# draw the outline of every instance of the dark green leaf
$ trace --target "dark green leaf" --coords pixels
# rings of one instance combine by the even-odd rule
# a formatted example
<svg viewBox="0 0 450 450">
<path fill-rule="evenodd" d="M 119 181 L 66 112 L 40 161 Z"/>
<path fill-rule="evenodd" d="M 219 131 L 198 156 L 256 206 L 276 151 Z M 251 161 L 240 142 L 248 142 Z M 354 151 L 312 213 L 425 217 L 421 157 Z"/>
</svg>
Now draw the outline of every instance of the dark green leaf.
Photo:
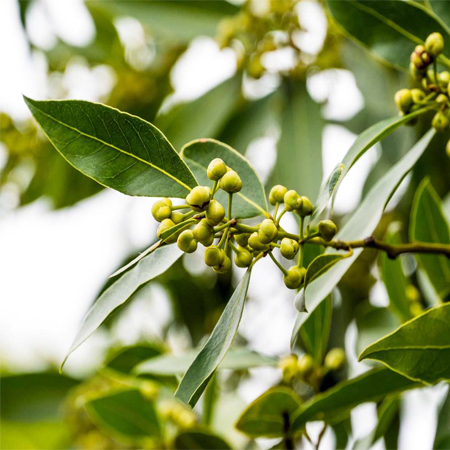
<svg viewBox="0 0 450 450">
<path fill-rule="evenodd" d="M 65 398 L 69 391 L 80 382 L 72 378 L 54 373 L 50 373 L 42 372 L 17 375 L 10 375 L 2 376 L 0 380 L 1 386 L 0 397 L 1 395 L 1 405 L 0 416 L 2 420 L 22 422 L 32 422 L 56 420 L 60 417 L 60 409 Z"/>
<path fill-rule="evenodd" d="M 382 338 L 365 349 L 359 357 L 359 361 L 367 358 L 380 361 L 392 369 L 414 380 L 429 384 L 450 379 L 450 303 L 430 309 L 423 314 L 405 323 L 392 333 Z"/>
<path fill-rule="evenodd" d="M 299 411 L 295 414 L 293 428 L 295 431 L 300 430 L 308 421 L 322 420 L 328 423 L 338 422 L 353 408 L 363 403 L 379 401 L 388 395 L 420 386 L 420 385 L 388 369 L 379 367 L 367 372 L 355 378 L 341 382 L 326 391 L 315 396 L 307 402 L 303 404 Z"/>
<path fill-rule="evenodd" d="M 373 187 L 367 195 L 364 200 L 336 236 L 336 239 L 345 240 L 363 239 L 370 236 L 381 218 L 385 207 L 393 194 L 403 179 L 420 158 L 425 151 L 429 143 L 435 134 L 434 130 L 430 130 L 427 134 L 423 136 L 411 150 L 380 179 Z M 308 287 L 306 294 L 308 301 L 308 310 L 311 311 L 330 293 L 350 267 L 361 252 L 361 249 L 355 249 L 352 256 L 348 257 L 333 267 L 324 275 L 311 283 Z"/>
<path fill-rule="evenodd" d="M 185 431 L 177 435 L 174 441 L 174 447 L 178 450 L 190 450 L 194 449 L 203 450 L 226 450 L 231 449 L 230 445 L 222 438 L 207 431 L 193 430 L 195 431 Z"/>
<path fill-rule="evenodd" d="M 161 375 L 166 376 L 179 375 L 185 373 L 194 360 L 199 351 L 193 350 L 179 355 L 166 354 L 143 362 L 136 367 L 134 371 L 137 375 L 146 374 Z M 277 359 L 243 348 L 231 348 L 225 356 L 223 360 L 218 367 L 218 370 L 226 369 L 231 370 L 246 370 L 250 368 L 265 366 L 277 366 Z"/>
<path fill-rule="evenodd" d="M 450 6 L 448 2 L 444 0 L 427 0 L 428 3 L 431 7 L 436 16 L 440 18 L 447 26 L 447 27 L 450 26 L 450 10 L 449 6 Z"/>
<path fill-rule="evenodd" d="M 141 439 L 148 437 L 154 438 L 160 436 L 160 428 L 154 404 L 150 400 L 143 397 L 138 389 L 127 390 L 111 393 L 105 396 L 88 401 L 85 406 L 87 412 L 92 421 L 102 430 L 113 436 L 118 440 L 124 442 L 137 442 Z"/>
<path fill-rule="evenodd" d="M 397 316 L 403 322 L 412 318 L 410 310 L 410 301 L 406 295 L 407 287 L 411 284 L 404 274 L 401 257 L 394 259 L 390 259 L 385 252 L 380 252 L 379 258 L 379 262 L 381 277 L 386 287 L 390 303 L 390 308 Z M 395 222 L 388 230 L 383 240 L 390 244 L 397 245 L 402 243 L 399 226 Z"/>
<path fill-rule="evenodd" d="M 163 273 L 180 258 L 183 254 L 176 245 L 162 246 L 141 260 L 136 266 L 127 272 L 113 284 L 101 294 L 87 314 L 73 343 L 61 366 L 62 367 L 70 354 L 84 342 L 110 315 L 115 310 L 126 302 L 137 289 Z"/>
<path fill-rule="evenodd" d="M 448 392 L 444 401 L 439 411 L 437 428 L 434 442 L 433 449 L 438 450 L 445 450 L 450 448 L 450 392 Z"/>
<path fill-rule="evenodd" d="M 281 122 L 281 134 L 277 148 L 277 158 L 273 176 L 274 181 L 295 190 L 301 195 L 306 195 L 312 199 L 316 198 L 319 193 L 322 177 L 322 132 L 323 122 L 320 105 L 313 101 L 307 92 L 305 83 L 297 81 L 285 79 L 282 88 L 283 96 Z"/>
<path fill-rule="evenodd" d="M 398 67 L 408 68 L 410 55 L 417 44 L 423 44 L 428 35 L 434 32 L 439 32 L 443 35 L 446 42 L 445 54 L 450 54 L 450 36 L 448 27 L 429 10 L 418 2 L 410 1 L 399 1 L 395 0 L 387 1 L 357 0 L 328 0 L 327 5 L 332 15 L 339 25 L 349 34 L 376 55 Z"/>
<path fill-rule="evenodd" d="M 177 150 L 181 149 L 183 145 L 195 139 L 206 138 L 215 138 L 222 130 L 233 112 L 240 97 L 241 85 L 241 75 L 236 75 L 217 86 L 202 96 L 195 100 L 177 105 L 167 112 L 157 117 L 155 123 L 164 133 Z"/>
<path fill-rule="evenodd" d="M 149 345 L 138 344 L 132 346 L 124 347 L 109 357 L 105 365 L 107 367 L 123 373 L 130 373 L 134 367 L 143 361 L 159 356 L 163 352 L 160 347 Z"/>
<path fill-rule="evenodd" d="M 205 388 L 208 382 L 225 356 L 232 343 L 237 331 L 239 325 L 243 310 L 250 279 L 250 270 L 247 271 L 233 294 L 208 340 L 191 365 L 185 374 L 175 394 L 176 397 L 194 407 Z"/>
<path fill-rule="evenodd" d="M 85 175 L 95 180 L 104 186 L 112 188 L 129 195 L 157 197 L 179 197 L 184 198 L 197 183 L 191 172 L 162 133 L 155 127 L 142 119 L 103 105 L 84 101 L 69 100 L 59 101 L 37 101 L 25 98 L 26 103 L 51 142 L 66 160 Z"/>
<path fill-rule="evenodd" d="M 269 216 L 267 202 L 263 185 L 257 173 L 248 160 L 235 150 L 227 145 L 212 139 L 201 139 L 192 142 L 183 147 L 181 152 L 181 156 L 186 162 L 194 173 L 202 185 L 210 185 L 211 181 L 207 177 L 206 173 L 209 163 L 215 158 L 220 158 L 230 167 L 238 173 L 241 178 L 243 183 L 242 190 L 233 196 L 233 218 L 247 218 L 262 215 Z M 228 194 L 220 189 L 216 195 L 218 200 L 226 207 L 228 200 Z"/>
<path fill-rule="evenodd" d="M 276 387 L 267 391 L 250 404 L 241 415 L 235 427 L 240 431 L 251 437 L 263 437 L 274 438 L 284 436 L 288 430 L 291 423 L 291 417 L 301 406 L 301 399 L 296 392 L 289 388 L 285 387 Z"/>
<path fill-rule="evenodd" d="M 420 185 L 416 193 L 411 214 L 410 227 L 410 238 L 411 242 L 415 241 L 433 243 L 450 244 L 450 232 L 448 223 L 442 209 L 441 200 L 427 178 Z M 428 255 L 416 255 L 425 270 L 438 295 L 443 299 L 450 293 L 450 260 L 444 256 Z"/>
</svg>

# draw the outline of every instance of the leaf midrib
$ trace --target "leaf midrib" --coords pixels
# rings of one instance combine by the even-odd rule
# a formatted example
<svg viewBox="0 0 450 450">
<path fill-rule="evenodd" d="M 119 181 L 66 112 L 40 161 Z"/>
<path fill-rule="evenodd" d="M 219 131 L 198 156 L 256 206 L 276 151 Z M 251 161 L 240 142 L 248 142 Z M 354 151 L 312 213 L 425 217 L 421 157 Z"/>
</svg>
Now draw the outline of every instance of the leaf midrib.
<svg viewBox="0 0 450 450">
<path fill-rule="evenodd" d="M 187 185 L 183 182 L 166 171 L 150 162 L 143 159 L 116 146 L 96 137 L 83 132 L 75 127 L 73 127 L 59 120 L 47 113 L 43 111 L 35 105 L 33 105 L 40 113 L 49 118 L 57 123 L 78 133 L 86 137 L 101 143 L 113 149 L 131 157 L 147 165 L 160 172 L 174 181 L 189 191 L 193 189 Z"/>
</svg>

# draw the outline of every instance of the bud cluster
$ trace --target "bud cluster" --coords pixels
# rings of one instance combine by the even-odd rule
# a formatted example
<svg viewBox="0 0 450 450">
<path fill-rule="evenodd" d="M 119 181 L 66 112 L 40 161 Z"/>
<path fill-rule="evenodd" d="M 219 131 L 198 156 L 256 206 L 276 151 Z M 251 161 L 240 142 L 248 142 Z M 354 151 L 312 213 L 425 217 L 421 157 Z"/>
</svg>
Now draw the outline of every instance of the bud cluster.
<svg viewBox="0 0 450 450">
<path fill-rule="evenodd" d="M 315 211 L 310 199 L 280 185 L 273 186 L 269 194 L 269 201 L 275 208 L 273 215 L 268 215 L 258 224 L 251 227 L 232 217 L 232 197 L 242 189 L 242 180 L 236 171 L 229 167 L 219 157 L 211 161 L 207 169 L 207 176 L 213 182 L 213 186 L 197 186 L 190 191 L 186 198 L 186 205 L 174 206 L 170 199 L 166 198 L 156 201 L 152 208 L 152 215 L 160 223 L 156 235 L 166 244 L 176 243 L 184 253 L 194 253 L 198 248 L 198 243 L 206 247 L 204 257 L 205 264 L 220 274 L 228 272 L 232 265 L 231 259 L 233 254 L 236 266 L 242 268 L 250 267 L 256 261 L 269 254 L 277 266 L 282 272 L 285 285 L 290 289 L 299 289 L 304 282 L 306 270 L 303 266 L 303 246 L 308 240 L 319 239 L 318 243 L 326 243 L 332 240 L 337 231 L 336 225 L 330 220 L 319 221 L 317 229 L 303 229 L 304 220 Z M 280 224 L 281 217 L 288 212 L 298 215 L 300 219 L 300 235 L 295 235 L 284 230 Z M 278 248 L 281 255 L 289 261 L 297 257 L 297 263 L 286 270 L 271 253 Z M 228 215 L 222 204 L 214 198 L 219 189 L 228 193 Z M 284 206 L 283 210 L 278 213 L 279 209 Z"/>
</svg>

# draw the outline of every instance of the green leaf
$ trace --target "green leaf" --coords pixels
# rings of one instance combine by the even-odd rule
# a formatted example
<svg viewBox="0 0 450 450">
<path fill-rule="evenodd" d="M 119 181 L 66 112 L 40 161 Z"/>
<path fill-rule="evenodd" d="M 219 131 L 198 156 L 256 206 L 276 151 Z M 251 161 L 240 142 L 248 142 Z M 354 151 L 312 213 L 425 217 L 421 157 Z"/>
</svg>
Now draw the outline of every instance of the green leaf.
<svg viewBox="0 0 450 450">
<path fill-rule="evenodd" d="M 262 183 L 256 171 L 246 158 L 229 146 L 213 139 L 201 139 L 189 143 L 184 146 L 181 152 L 181 157 L 187 163 L 202 185 L 210 185 L 211 181 L 207 177 L 207 168 L 210 162 L 215 158 L 220 158 L 230 167 L 238 173 L 243 182 L 242 190 L 233 196 L 233 218 L 249 218 L 263 214 L 267 217 L 269 217 L 267 201 Z M 220 189 L 216 195 L 217 200 L 226 206 L 228 201 L 228 194 Z"/>
<path fill-rule="evenodd" d="M 438 450 L 445 450 L 450 448 L 450 392 L 448 392 L 446 397 L 440 408 L 438 418 L 437 428 L 434 442 L 433 449 Z"/>
<path fill-rule="evenodd" d="M 397 316 L 403 322 L 413 317 L 410 311 L 410 301 L 406 295 L 407 287 L 411 284 L 404 274 L 401 257 L 394 259 L 390 259 L 385 252 L 380 252 L 379 257 L 379 264 L 381 276 L 386 288 L 389 298 L 390 304 L 390 308 Z M 397 245 L 402 243 L 399 224 L 394 222 L 389 228 L 383 240 L 389 244 Z"/>
<path fill-rule="evenodd" d="M 297 393 L 291 389 L 286 387 L 276 387 L 270 389 L 259 397 L 248 406 L 241 415 L 236 425 L 238 430 L 253 438 L 260 437 L 275 438 L 284 436 L 289 429 L 292 415 L 301 407 L 301 399 Z"/>
<path fill-rule="evenodd" d="M 191 365 L 185 374 L 175 394 L 175 396 L 184 402 L 190 404 L 193 408 L 204 390 L 210 379 L 225 356 L 232 343 L 237 331 L 243 311 L 246 296 L 249 284 L 251 271 L 247 271 L 233 294 L 208 340 Z"/>
<path fill-rule="evenodd" d="M 449 4 L 447 1 L 437 0 L 427 0 L 428 3 L 431 7 L 436 16 L 440 18 L 447 26 L 447 27 L 450 26 L 450 11 Z"/>
<path fill-rule="evenodd" d="M 392 333 L 382 338 L 365 349 L 359 357 L 360 361 L 367 358 L 380 361 L 393 370 L 416 381 L 420 381 L 429 384 L 435 383 L 441 380 L 450 380 L 450 303 L 430 309 L 423 314 L 405 323 Z"/>
<path fill-rule="evenodd" d="M 345 255 L 339 254 L 322 254 L 317 257 L 309 264 L 305 278 L 304 286 L 305 290 L 310 283 L 321 276 L 333 267 L 336 263 L 345 258 Z"/>
<path fill-rule="evenodd" d="M 348 415 L 349 411 L 362 403 L 379 401 L 388 395 L 401 392 L 408 389 L 419 387 L 420 385 L 386 368 L 378 367 L 367 372 L 355 378 L 341 382 L 324 392 L 316 395 L 307 402 L 303 404 L 299 411 L 294 415 L 294 422 L 293 427 L 294 431 L 300 430 L 307 422 L 321 420 L 327 423 L 335 423 L 341 421 L 344 416 Z"/>
<path fill-rule="evenodd" d="M 179 355 L 165 354 L 155 357 L 143 362 L 137 366 L 133 372 L 138 375 L 147 374 L 167 376 L 174 376 L 184 374 L 192 363 L 199 352 L 198 350 L 192 350 Z M 276 366 L 278 361 L 276 358 L 267 356 L 251 350 L 237 347 L 230 349 L 218 367 L 218 370 L 246 370 L 252 368 L 264 366 Z"/>
<path fill-rule="evenodd" d="M 121 306 L 142 286 L 163 273 L 177 261 L 183 254 L 176 245 L 160 247 L 152 253 L 144 258 L 133 268 L 127 272 L 106 290 L 101 295 L 96 301 L 87 314 L 73 343 L 60 368 L 62 368 L 69 355 L 85 341 L 117 308 Z"/>
<path fill-rule="evenodd" d="M 422 155 L 435 134 L 435 130 L 430 130 L 421 138 L 411 150 L 378 181 L 369 192 L 357 209 L 336 236 L 336 239 L 345 241 L 365 238 L 371 235 L 382 216 L 384 209 L 395 191 L 403 179 L 416 163 Z M 312 311 L 330 293 L 360 254 L 363 249 L 355 249 L 352 256 L 346 258 L 318 279 L 310 283 L 305 293 L 308 300 L 308 310 Z"/>
<path fill-rule="evenodd" d="M 331 296 L 329 296 L 310 314 L 308 314 L 305 321 L 299 330 L 301 339 L 303 346 L 308 353 L 313 356 L 315 363 L 318 367 L 322 365 L 327 348 L 333 310 L 333 305 Z"/>
<path fill-rule="evenodd" d="M 109 357 L 105 364 L 106 367 L 127 374 L 131 372 L 133 368 L 143 361 L 146 361 L 157 357 L 162 354 L 162 349 L 159 347 L 151 345 L 136 344 L 131 346 L 123 347 Z"/>
<path fill-rule="evenodd" d="M 70 164 L 87 176 L 106 186 L 128 195 L 158 197 L 184 197 L 198 184 L 191 172 L 162 133 L 151 124 L 139 118 L 104 105 L 76 100 L 50 101 L 37 101 L 24 97 L 33 115 L 53 145 Z"/>
<path fill-rule="evenodd" d="M 201 138 L 216 138 L 225 126 L 232 114 L 240 97 L 241 87 L 241 75 L 238 74 L 225 81 L 195 100 L 177 105 L 167 112 L 162 114 L 156 118 L 155 123 L 164 133 L 177 150 L 181 149 L 184 144 L 193 140 Z"/>
<path fill-rule="evenodd" d="M 321 187 L 315 206 L 311 221 L 314 221 L 321 213 L 326 207 L 329 201 L 333 196 L 335 191 L 344 172 L 345 167 L 344 164 L 338 164 Z"/>
<path fill-rule="evenodd" d="M 327 5 L 331 14 L 338 24 L 351 36 L 375 55 L 398 67 L 408 68 L 410 55 L 417 44 L 423 44 L 426 38 L 433 32 L 440 32 L 444 37 L 446 45 L 444 53 L 450 55 L 450 36 L 448 27 L 427 8 L 417 2 L 411 1 L 402 1 L 342 0 L 338 1 L 328 0 Z"/>
<path fill-rule="evenodd" d="M 139 390 L 134 389 L 116 392 L 88 401 L 85 405 L 86 410 L 90 418 L 100 429 L 113 436 L 119 441 L 127 443 L 136 442 L 146 437 L 154 438 L 160 437 L 160 426 L 153 402 L 143 397 Z"/>
<path fill-rule="evenodd" d="M 231 450 L 230 445 L 222 438 L 207 431 L 201 430 L 195 430 L 191 431 L 182 432 L 175 437 L 174 446 L 177 450 L 193 450 L 191 449 L 206 450 L 214 449 L 221 450 Z"/>
<path fill-rule="evenodd" d="M 187 44 L 192 39 L 199 36 L 207 36 L 214 37 L 217 32 L 217 26 L 223 18 L 238 13 L 238 8 L 227 1 L 220 1 L 204 0 L 200 1 L 184 0 L 167 0 L 155 2 L 144 2 L 132 0 L 125 0 L 118 2 L 102 2 L 101 7 L 106 9 L 115 15 L 120 16 L 126 15 L 138 19 L 144 26 L 148 27 L 151 33 L 166 40 Z"/>
<path fill-rule="evenodd" d="M 412 208 L 410 224 L 410 238 L 411 242 L 415 241 L 433 243 L 450 244 L 450 232 L 448 223 L 442 209 L 441 200 L 427 178 L 420 185 L 417 190 Z M 417 255 L 418 260 L 425 270 L 438 295 L 443 299 L 450 293 L 450 260 L 444 256 L 428 255 Z"/>
<path fill-rule="evenodd" d="M 323 120 L 321 116 L 321 108 L 319 104 L 313 101 L 307 92 L 305 83 L 294 80 L 284 79 L 282 87 L 283 96 L 282 100 L 281 133 L 277 148 L 277 158 L 273 177 L 275 182 L 296 190 L 301 195 L 306 195 L 312 199 L 318 196 L 322 179 L 322 134 Z"/>
<path fill-rule="evenodd" d="M 57 420 L 60 416 L 60 409 L 68 392 L 73 388 L 79 384 L 79 381 L 69 377 L 50 372 L 42 372 L 40 373 L 34 373 L 15 375 L 5 375 L 0 378 L 1 390 L 1 404 L 0 417 L 2 421 L 21 422 L 28 422 L 51 421 Z"/>
</svg>

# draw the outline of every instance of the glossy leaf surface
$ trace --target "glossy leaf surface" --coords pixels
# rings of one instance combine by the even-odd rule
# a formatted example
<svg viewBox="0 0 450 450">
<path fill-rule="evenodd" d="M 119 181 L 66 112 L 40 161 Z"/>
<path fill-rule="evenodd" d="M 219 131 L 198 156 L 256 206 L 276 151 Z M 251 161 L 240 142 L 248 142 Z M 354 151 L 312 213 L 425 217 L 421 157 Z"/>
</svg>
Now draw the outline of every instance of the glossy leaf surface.
<svg viewBox="0 0 450 450">
<path fill-rule="evenodd" d="M 231 450 L 230 445 L 221 437 L 204 430 L 193 430 L 191 431 L 184 431 L 177 435 L 174 441 L 174 447 L 178 450 L 192 450 L 190 449 L 207 450 L 213 449 L 222 450 Z"/>
</svg>

